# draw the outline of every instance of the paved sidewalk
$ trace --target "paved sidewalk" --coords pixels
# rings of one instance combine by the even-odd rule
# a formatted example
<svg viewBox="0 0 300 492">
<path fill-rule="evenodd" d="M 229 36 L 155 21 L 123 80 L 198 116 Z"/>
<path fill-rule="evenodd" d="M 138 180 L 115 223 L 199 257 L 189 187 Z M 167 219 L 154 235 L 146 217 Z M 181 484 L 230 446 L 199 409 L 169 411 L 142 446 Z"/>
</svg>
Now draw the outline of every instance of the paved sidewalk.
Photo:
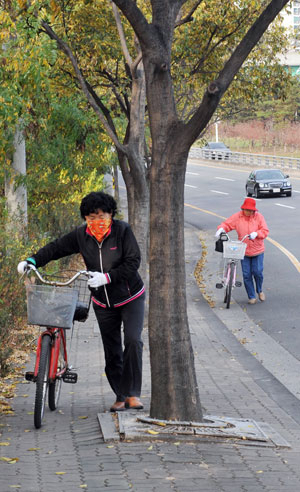
<svg viewBox="0 0 300 492">
<path fill-rule="evenodd" d="M 239 418 L 249 418 L 270 424 L 292 447 L 285 448 L 226 440 L 217 442 L 212 439 L 201 438 L 197 441 L 149 442 L 126 442 L 104 443 L 99 428 L 97 414 L 108 410 L 114 399 L 105 377 L 102 345 L 93 314 L 86 323 L 77 325 L 72 344 L 72 362 L 78 371 L 79 379 L 77 385 L 63 384 L 59 410 L 52 413 L 46 408 L 44 424 L 40 430 L 34 430 L 32 413 L 35 385 L 25 382 L 18 384 L 18 395 L 13 401 L 14 415 L 0 418 L 0 443 L 9 442 L 9 446 L 0 446 L 1 457 L 18 458 L 15 464 L 0 460 L 0 492 L 7 492 L 15 489 L 24 492 L 74 492 L 78 490 L 93 492 L 106 491 L 163 492 L 167 491 L 184 492 L 295 492 L 300 489 L 300 425 L 284 409 L 286 400 L 294 404 L 299 403 L 238 341 L 203 298 L 194 280 L 193 271 L 201 253 L 201 245 L 197 232 L 190 228 L 186 229 L 186 261 L 189 322 L 195 354 L 195 362 L 202 404 L 207 414 Z M 145 331 L 143 402 L 147 412 L 150 404 L 150 374 L 147 335 Z"/>
</svg>

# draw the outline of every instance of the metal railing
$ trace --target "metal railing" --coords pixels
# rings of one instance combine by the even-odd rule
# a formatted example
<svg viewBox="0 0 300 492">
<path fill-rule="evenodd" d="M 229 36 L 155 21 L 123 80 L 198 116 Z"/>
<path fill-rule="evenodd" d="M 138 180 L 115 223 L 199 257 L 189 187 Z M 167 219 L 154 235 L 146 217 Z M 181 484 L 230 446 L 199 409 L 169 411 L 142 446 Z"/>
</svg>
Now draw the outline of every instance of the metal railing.
<svg viewBox="0 0 300 492">
<path fill-rule="evenodd" d="M 300 158 L 285 157 L 269 155 L 254 154 L 228 151 L 201 149 L 202 148 L 192 147 L 189 153 L 189 158 L 196 158 L 212 160 L 222 160 L 229 162 L 255 167 L 274 168 L 281 168 L 293 170 L 300 170 Z"/>
</svg>

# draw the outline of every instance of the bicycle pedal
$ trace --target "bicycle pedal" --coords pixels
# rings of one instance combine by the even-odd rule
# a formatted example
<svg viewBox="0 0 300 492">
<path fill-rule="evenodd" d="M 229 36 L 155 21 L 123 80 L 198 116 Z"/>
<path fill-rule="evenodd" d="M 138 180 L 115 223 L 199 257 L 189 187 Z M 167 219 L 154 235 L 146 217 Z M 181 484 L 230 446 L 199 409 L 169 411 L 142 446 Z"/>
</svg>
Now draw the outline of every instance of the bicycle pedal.
<svg viewBox="0 0 300 492">
<path fill-rule="evenodd" d="M 242 286 L 242 282 L 240 281 L 236 281 L 235 284 L 236 287 L 241 287 Z"/>
<path fill-rule="evenodd" d="M 30 371 L 26 372 L 25 371 L 24 377 L 25 375 L 25 380 L 27 381 L 34 382 L 35 380 L 34 376 L 34 372 L 28 372 Z"/>
<path fill-rule="evenodd" d="M 216 283 L 216 288 L 218 289 L 222 289 L 223 288 L 223 284 L 221 283 Z"/>
<path fill-rule="evenodd" d="M 76 383 L 78 378 L 78 374 L 74 372 L 68 371 L 67 372 L 66 371 L 62 377 L 62 378 L 65 383 L 69 383 L 74 384 Z"/>
</svg>

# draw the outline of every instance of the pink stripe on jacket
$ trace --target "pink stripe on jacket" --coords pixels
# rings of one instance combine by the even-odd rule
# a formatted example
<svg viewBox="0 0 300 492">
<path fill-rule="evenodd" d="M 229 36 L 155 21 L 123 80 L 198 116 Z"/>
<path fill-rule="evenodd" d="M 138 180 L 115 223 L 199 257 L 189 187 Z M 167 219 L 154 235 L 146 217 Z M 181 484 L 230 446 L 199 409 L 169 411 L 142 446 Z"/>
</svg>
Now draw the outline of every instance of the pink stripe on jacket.
<svg viewBox="0 0 300 492">
<path fill-rule="evenodd" d="M 269 232 L 266 222 L 262 214 L 256 211 L 253 215 L 248 216 L 244 215 L 243 210 L 234 214 L 219 225 L 218 230 L 221 226 L 226 232 L 230 232 L 232 230 L 236 230 L 238 235 L 238 239 L 241 240 L 246 234 L 250 234 L 252 232 L 257 232 L 257 236 L 255 240 L 245 239 L 247 245 L 246 252 L 246 256 L 255 256 L 260 254 L 264 252 L 264 239 L 268 236 Z"/>
</svg>

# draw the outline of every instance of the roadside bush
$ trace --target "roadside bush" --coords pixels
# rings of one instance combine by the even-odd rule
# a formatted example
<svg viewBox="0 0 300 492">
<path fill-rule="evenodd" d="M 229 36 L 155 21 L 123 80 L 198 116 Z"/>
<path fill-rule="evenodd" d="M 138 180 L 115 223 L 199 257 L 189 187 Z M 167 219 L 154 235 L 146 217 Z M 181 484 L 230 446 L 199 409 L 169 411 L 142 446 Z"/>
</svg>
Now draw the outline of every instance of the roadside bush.
<svg viewBox="0 0 300 492">
<path fill-rule="evenodd" d="M 0 377 L 6 376 L 9 370 L 8 360 L 12 352 L 11 339 L 11 335 L 12 331 L 22 327 L 25 313 L 25 301 L 23 285 L 20 283 L 16 268 L 17 263 L 21 255 L 23 255 L 24 245 L 16 240 L 13 241 L 11 235 L 7 233 L 1 227 L 0 238 Z"/>
</svg>

